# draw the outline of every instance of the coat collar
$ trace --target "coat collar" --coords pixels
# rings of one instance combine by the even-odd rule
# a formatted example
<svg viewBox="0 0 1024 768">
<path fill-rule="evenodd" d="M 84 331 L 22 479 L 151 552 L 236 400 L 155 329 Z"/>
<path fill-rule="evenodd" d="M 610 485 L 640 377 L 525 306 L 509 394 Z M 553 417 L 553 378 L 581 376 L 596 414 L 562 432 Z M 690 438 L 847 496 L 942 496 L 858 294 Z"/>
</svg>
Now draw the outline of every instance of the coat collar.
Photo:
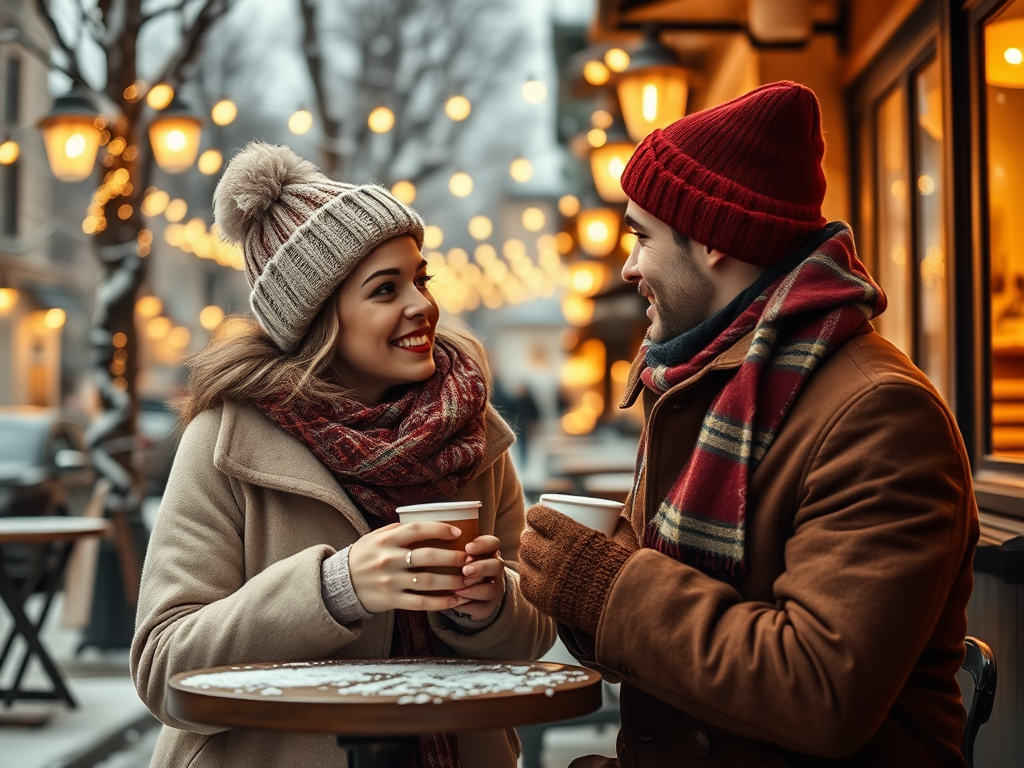
<svg viewBox="0 0 1024 768">
<path fill-rule="evenodd" d="M 687 379 L 673 387 L 673 391 L 687 387 L 694 383 L 711 371 L 738 368 L 745 358 L 756 330 L 751 330 L 700 370 Z M 623 399 L 618 407 L 625 408 L 632 406 L 643 389 L 644 385 L 641 375 L 646 367 L 645 355 L 638 355 L 632 365 L 628 378 Z"/>
<path fill-rule="evenodd" d="M 272 423 L 252 403 L 228 401 L 224 403 L 214 454 L 214 464 L 220 471 L 251 484 L 317 499 L 334 507 L 348 519 L 361 535 L 371 530 L 362 515 L 333 475 L 312 453 L 307 447 Z M 492 408 L 488 407 L 486 417 L 486 448 L 478 474 L 491 466 L 514 441 L 513 433 Z"/>
</svg>

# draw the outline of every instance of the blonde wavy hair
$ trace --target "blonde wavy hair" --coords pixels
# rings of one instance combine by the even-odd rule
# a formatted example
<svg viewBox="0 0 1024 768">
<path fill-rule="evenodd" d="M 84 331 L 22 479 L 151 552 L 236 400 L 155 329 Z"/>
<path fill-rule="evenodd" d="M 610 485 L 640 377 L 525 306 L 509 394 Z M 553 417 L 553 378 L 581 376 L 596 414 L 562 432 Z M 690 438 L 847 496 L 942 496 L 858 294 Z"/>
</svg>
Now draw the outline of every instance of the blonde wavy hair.
<svg viewBox="0 0 1024 768">
<path fill-rule="evenodd" d="M 250 401 L 286 393 L 285 402 L 297 400 L 314 405 L 357 392 L 342 381 L 334 367 L 336 345 L 341 329 L 336 309 L 336 293 L 320 309 L 296 350 L 291 353 L 282 353 L 252 316 L 233 316 L 225 319 L 212 334 L 207 346 L 186 361 L 190 370 L 185 395 L 175 401 L 182 429 L 203 411 L 218 406 L 227 400 Z M 491 382 L 482 345 L 467 329 L 448 324 L 437 327 L 435 337 L 477 362 L 484 372 L 489 393 Z"/>
</svg>

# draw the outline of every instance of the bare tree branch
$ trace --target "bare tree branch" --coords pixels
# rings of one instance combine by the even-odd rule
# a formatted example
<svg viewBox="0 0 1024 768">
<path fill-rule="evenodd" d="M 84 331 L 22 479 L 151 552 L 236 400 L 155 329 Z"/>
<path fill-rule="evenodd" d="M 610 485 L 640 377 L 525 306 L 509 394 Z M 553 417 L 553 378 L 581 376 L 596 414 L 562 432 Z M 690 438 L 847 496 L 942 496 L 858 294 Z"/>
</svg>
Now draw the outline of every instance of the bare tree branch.
<svg viewBox="0 0 1024 768">
<path fill-rule="evenodd" d="M 61 34 L 57 25 L 47 6 L 46 0 L 36 0 L 37 11 L 48 28 L 55 42 L 67 60 L 66 66 L 59 68 L 71 78 L 74 83 L 92 90 L 92 86 L 85 79 L 81 71 L 76 51 L 68 43 Z"/>
<path fill-rule="evenodd" d="M 206 34 L 215 22 L 230 9 L 232 0 L 206 0 L 195 18 L 189 26 L 184 29 L 182 42 L 178 49 L 171 55 L 155 81 L 175 84 L 181 79 L 184 69 L 194 60 L 200 49 L 201 43 Z"/>
<path fill-rule="evenodd" d="M 142 20 L 144 24 L 162 15 L 169 13 L 183 13 L 190 1 L 191 0 L 177 0 L 179 1 L 142 15 Z"/>
</svg>

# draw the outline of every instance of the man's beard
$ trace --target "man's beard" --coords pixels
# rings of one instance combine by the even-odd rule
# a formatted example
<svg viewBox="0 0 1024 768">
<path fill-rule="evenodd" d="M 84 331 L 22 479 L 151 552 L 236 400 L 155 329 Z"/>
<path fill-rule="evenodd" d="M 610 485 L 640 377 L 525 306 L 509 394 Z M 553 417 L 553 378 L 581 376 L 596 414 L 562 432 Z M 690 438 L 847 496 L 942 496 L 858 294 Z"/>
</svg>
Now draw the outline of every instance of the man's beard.
<svg viewBox="0 0 1024 768">
<path fill-rule="evenodd" d="M 642 279 L 638 284 L 638 291 L 649 300 L 654 297 L 657 314 L 648 331 L 648 337 L 655 342 L 665 342 L 683 334 L 700 324 L 712 314 L 711 309 L 715 293 L 715 287 L 712 281 L 697 268 L 688 249 L 680 249 L 681 267 L 684 277 L 671 286 L 662 285 L 658 290 L 653 289 L 649 281 Z"/>
</svg>

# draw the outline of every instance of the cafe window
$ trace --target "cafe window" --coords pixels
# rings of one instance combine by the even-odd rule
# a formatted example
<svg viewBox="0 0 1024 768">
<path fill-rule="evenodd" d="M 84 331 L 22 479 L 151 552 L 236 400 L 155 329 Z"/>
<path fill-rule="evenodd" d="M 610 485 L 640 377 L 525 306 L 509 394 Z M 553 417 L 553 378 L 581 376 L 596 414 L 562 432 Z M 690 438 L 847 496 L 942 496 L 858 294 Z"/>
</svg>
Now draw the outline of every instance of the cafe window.
<svg viewBox="0 0 1024 768">
<path fill-rule="evenodd" d="M 937 19 L 924 18 L 917 31 L 904 34 L 850 92 L 856 142 L 855 232 L 861 257 L 887 296 L 888 308 L 873 322 L 878 332 L 909 357 L 927 375 L 940 394 L 948 400 L 951 390 L 951 338 L 943 160 L 943 105 L 942 70 L 937 51 Z"/>
<path fill-rule="evenodd" d="M 982 24 L 980 47 L 984 78 L 980 102 L 983 157 L 980 165 L 983 207 L 981 223 L 986 234 L 982 257 L 986 265 L 988 302 L 986 317 L 990 347 L 991 388 L 988 452 L 995 459 L 1024 460 L 1024 218 L 1021 207 L 1024 196 L 1024 142 L 1021 131 L 1024 124 L 1024 0 L 1015 0 L 998 7 Z"/>
</svg>

